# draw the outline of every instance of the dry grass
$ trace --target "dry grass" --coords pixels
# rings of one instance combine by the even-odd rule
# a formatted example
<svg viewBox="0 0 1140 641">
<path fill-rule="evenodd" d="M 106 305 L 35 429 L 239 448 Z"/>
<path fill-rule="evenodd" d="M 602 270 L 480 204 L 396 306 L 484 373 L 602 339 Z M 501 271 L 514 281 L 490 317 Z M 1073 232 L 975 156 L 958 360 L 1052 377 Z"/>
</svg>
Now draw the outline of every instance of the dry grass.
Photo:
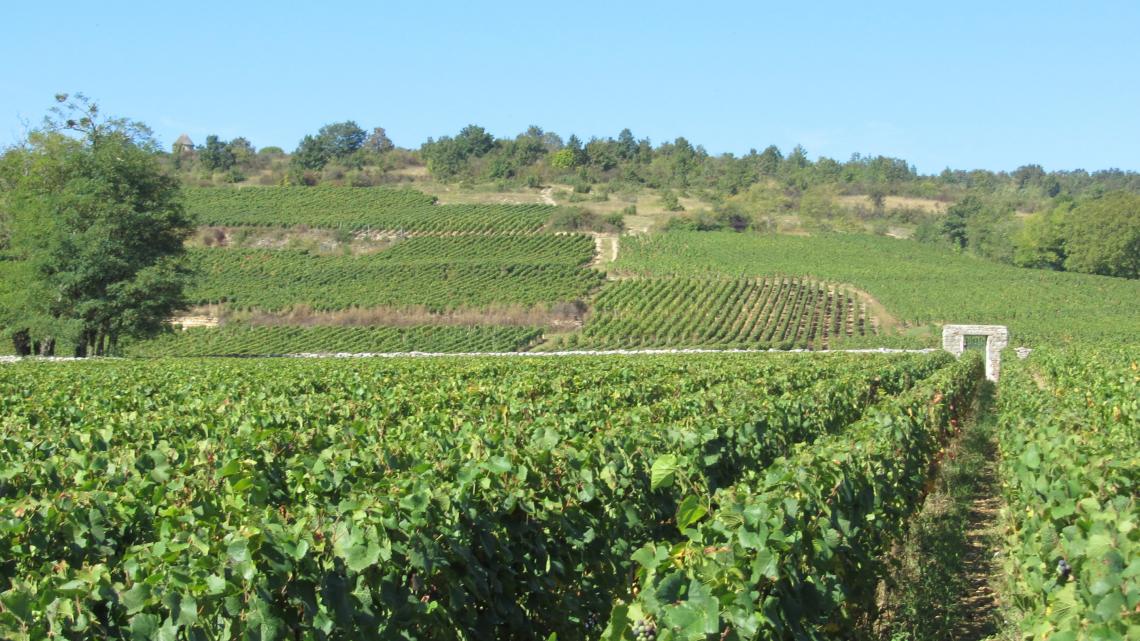
<svg viewBox="0 0 1140 641">
<path fill-rule="evenodd" d="M 541 190 L 536 189 L 520 188 L 502 191 L 496 190 L 486 185 L 474 188 L 463 187 L 457 184 L 442 183 L 428 180 L 414 182 L 411 186 L 417 190 L 435 196 L 440 204 L 543 204 Z"/>
<path fill-rule="evenodd" d="M 606 200 L 595 200 L 596 194 L 574 194 L 572 185 L 560 184 L 547 185 L 542 189 L 517 188 L 499 191 L 485 184 L 474 187 L 424 180 L 412 184 L 413 188 L 435 196 L 441 204 L 540 204 L 549 202 L 543 195 L 553 198 L 556 205 L 578 206 L 603 216 L 620 212 L 632 204 L 638 213 L 625 216 L 626 229 L 633 233 L 644 233 L 662 226 L 671 218 L 683 212 L 670 212 L 661 207 L 659 191 L 645 187 L 634 193 L 611 193 Z M 710 206 L 696 198 L 681 196 L 679 201 L 688 213 Z"/>
<path fill-rule="evenodd" d="M 342 235 L 330 229 L 315 229 L 301 225 L 287 228 L 247 226 L 243 227 L 203 226 L 185 242 L 187 247 L 282 249 L 301 249 L 320 254 L 342 253 L 346 250 L 354 254 L 367 254 L 387 249 L 398 240 L 396 234 L 384 232 L 354 233 L 347 242 Z"/>
<path fill-rule="evenodd" d="M 898 196 L 885 196 L 884 201 L 884 210 L 890 211 L 892 210 L 911 209 L 933 214 L 945 213 L 950 204 L 939 200 Z M 873 204 L 870 196 L 862 195 L 851 195 L 849 196 L 839 196 L 837 199 L 842 206 L 854 209 L 860 206 L 867 210 L 873 210 Z"/>
</svg>

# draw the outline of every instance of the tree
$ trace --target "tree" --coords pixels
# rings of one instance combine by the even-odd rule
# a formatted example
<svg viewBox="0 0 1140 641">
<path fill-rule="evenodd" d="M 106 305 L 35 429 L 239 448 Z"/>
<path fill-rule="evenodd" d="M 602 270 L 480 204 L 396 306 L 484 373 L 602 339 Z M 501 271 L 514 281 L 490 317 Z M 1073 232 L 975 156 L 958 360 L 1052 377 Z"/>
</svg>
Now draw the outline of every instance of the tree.
<svg viewBox="0 0 1140 641">
<path fill-rule="evenodd" d="M 41 345 L 41 352 L 52 352 L 51 345 L 72 346 L 77 356 L 111 352 L 121 337 L 145 337 L 160 331 L 172 312 L 184 305 L 183 290 L 189 274 L 182 262 L 183 242 L 194 226 L 182 207 L 178 179 L 161 172 L 157 145 L 144 125 L 125 120 L 101 118 L 96 105 L 80 95 L 73 100 L 62 94 L 56 97 L 60 105 L 38 130 L 31 132 L 23 145 L 6 151 L 1 183 L 6 189 L 5 199 L 12 223 L 11 254 L 18 260 L 19 285 L 9 287 L 2 315 L 9 334 Z"/>
<path fill-rule="evenodd" d="M 421 153 L 432 175 L 441 179 L 450 179 L 469 169 L 468 162 L 471 158 L 481 158 L 495 148 L 495 139 L 484 129 L 476 125 L 468 125 L 454 138 L 444 136 L 437 140 L 429 139 L 421 147 Z"/>
<path fill-rule="evenodd" d="M 227 144 L 221 141 L 217 135 L 209 135 L 204 146 L 199 152 L 199 161 L 205 169 L 212 171 L 224 171 L 233 167 L 236 161 L 234 153 Z"/>
<path fill-rule="evenodd" d="M 967 224 L 971 218 L 980 214 L 984 210 L 984 205 L 980 199 L 972 195 L 964 198 L 949 208 L 941 226 L 941 234 L 959 249 L 965 249 L 969 243 L 969 239 L 967 231 Z"/>
<path fill-rule="evenodd" d="M 375 127 L 365 143 L 365 148 L 375 153 L 384 153 L 392 150 L 396 147 L 393 142 L 387 135 L 384 127 Z"/>
<path fill-rule="evenodd" d="M 570 166 L 578 166 L 583 164 L 587 161 L 587 157 L 581 141 L 576 135 L 572 134 L 567 141 L 565 149 L 571 152 L 573 157 L 573 164 Z"/>
<path fill-rule="evenodd" d="M 779 148 L 774 145 L 770 145 L 761 152 L 757 158 L 759 173 L 764 176 L 775 176 L 779 171 L 783 162 L 783 156 Z"/>
<path fill-rule="evenodd" d="M 1066 257 L 1064 263 L 1066 270 L 1129 278 L 1140 278 L 1140 195 L 1124 191 L 1116 191 L 1099 198 L 1082 202 L 1073 208 L 1066 218 L 1065 229 L 1065 245 Z"/>
<path fill-rule="evenodd" d="M 1065 258 L 1064 237 L 1064 220 L 1073 204 L 1069 203 L 1051 210 L 1034 214 L 1029 217 L 1014 238 L 1014 252 L 1013 261 L 1017 266 L 1059 270 L 1063 268 Z"/>
<path fill-rule="evenodd" d="M 463 128 L 454 140 L 457 144 L 464 158 L 473 157 L 481 157 L 487 154 L 494 148 L 495 142 L 494 137 L 483 128 L 476 125 L 472 124 Z"/>
<path fill-rule="evenodd" d="M 234 159 L 236 165 L 241 166 L 248 166 L 254 162 L 257 155 L 257 151 L 250 141 L 243 137 L 237 137 L 228 142 L 226 146 L 227 149 Z"/>
<path fill-rule="evenodd" d="M 346 121 L 338 123 L 332 123 L 321 127 L 316 136 L 306 135 L 299 144 L 292 157 L 293 164 L 302 169 L 311 170 L 321 170 L 332 160 L 342 160 L 350 156 L 363 147 L 367 136 L 366 132 L 353 121 Z"/>
<path fill-rule="evenodd" d="M 299 144 L 292 156 L 292 163 L 303 169 L 314 170 L 320 170 L 327 164 L 330 159 L 328 151 L 318 138 L 311 135 L 306 135 Z"/>
<path fill-rule="evenodd" d="M 317 140 L 329 157 L 339 159 L 347 157 L 362 148 L 367 137 L 367 133 L 352 120 L 325 125 L 318 131 Z"/>
<path fill-rule="evenodd" d="M 1011 211 L 1002 211 L 992 208 L 985 208 L 967 219 L 965 229 L 970 251 L 974 254 L 997 262 L 1012 263 L 1014 254 L 1013 238 L 1016 232 L 1016 220 Z"/>
<path fill-rule="evenodd" d="M 619 134 L 617 141 L 619 157 L 623 160 L 627 161 L 635 158 L 637 154 L 638 148 L 637 141 L 629 128 L 625 128 Z"/>
<path fill-rule="evenodd" d="M 564 170 L 576 167 L 576 156 L 573 150 L 569 148 L 563 148 L 551 154 L 550 161 L 551 166 L 555 168 Z"/>
</svg>

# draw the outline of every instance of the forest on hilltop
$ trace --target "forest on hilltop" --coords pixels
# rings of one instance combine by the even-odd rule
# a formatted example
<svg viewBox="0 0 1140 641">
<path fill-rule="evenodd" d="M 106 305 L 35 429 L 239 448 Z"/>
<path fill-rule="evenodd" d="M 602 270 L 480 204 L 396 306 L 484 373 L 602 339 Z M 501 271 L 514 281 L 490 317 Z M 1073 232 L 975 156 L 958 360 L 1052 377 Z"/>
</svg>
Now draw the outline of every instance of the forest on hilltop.
<svg viewBox="0 0 1140 641">
<path fill-rule="evenodd" d="M 247 184 L 375 186 L 429 181 L 500 190 L 538 189 L 551 184 L 567 185 L 568 200 L 584 210 L 614 195 L 653 190 L 662 208 L 676 214 L 670 226 L 701 231 L 721 229 L 773 231 L 782 218 L 794 216 L 806 231 L 868 231 L 884 235 L 899 227 L 919 241 L 947 246 L 1005 264 L 1135 278 L 1140 275 L 1140 173 L 1118 169 L 1050 171 L 1031 163 L 1010 171 L 946 169 L 935 175 L 922 175 L 906 159 L 855 154 L 845 161 L 824 157 L 812 159 L 801 145 L 786 153 L 774 145 L 739 156 L 729 153 L 715 155 L 682 137 L 656 144 L 625 129 L 614 138 L 566 138 L 533 125 L 515 137 L 497 138 L 478 125 L 469 125 L 456 134 L 427 139 L 418 149 L 397 148 L 380 126 L 369 132 L 351 121 L 330 124 L 303 139 L 291 154 L 278 147 L 255 148 L 245 137 L 224 141 L 213 135 L 194 150 L 177 145 L 167 161 L 191 185 Z M 679 197 L 698 199 L 700 206 L 686 211 Z"/>
</svg>

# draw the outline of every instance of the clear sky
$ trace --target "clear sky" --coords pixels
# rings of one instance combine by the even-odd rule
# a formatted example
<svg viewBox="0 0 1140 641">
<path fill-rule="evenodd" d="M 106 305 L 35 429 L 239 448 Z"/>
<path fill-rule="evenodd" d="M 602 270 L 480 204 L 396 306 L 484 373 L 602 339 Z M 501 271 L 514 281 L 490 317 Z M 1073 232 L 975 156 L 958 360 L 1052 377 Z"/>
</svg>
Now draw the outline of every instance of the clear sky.
<svg viewBox="0 0 1140 641">
<path fill-rule="evenodd" d="M 1109 1 L 805 2 L 593 2 L 439 2 L 245 2 L 112 2 L 5 3 L 0 45 L 0 145 L 19 139 L 27 122 L 38 123 L 58 91 L 85 92 L 110 114 L 144 121 L 167 146 L 182 132 L 199 142 L 212 133 L 292 150 L 303 135 L 329 122 L 351 119 L 368 129 L 382 125 L 398 145 L 417 148 L 427 137 L 453 134 L 468 123 L 480 124 L 497 136 L 513 136 L 533 123 L 566 136 L 615 136 L 625 126 L 656 143 L 682 136 L 714 153 L 803 144 L 813 158 L 822 155 L 844 160 L 854 152 L 904 157 L 926 174 L 945 168 L 1010 170 L 1033 161 L 1049 169 L 1140 169 L 1140 1 Z"/>
</svg>

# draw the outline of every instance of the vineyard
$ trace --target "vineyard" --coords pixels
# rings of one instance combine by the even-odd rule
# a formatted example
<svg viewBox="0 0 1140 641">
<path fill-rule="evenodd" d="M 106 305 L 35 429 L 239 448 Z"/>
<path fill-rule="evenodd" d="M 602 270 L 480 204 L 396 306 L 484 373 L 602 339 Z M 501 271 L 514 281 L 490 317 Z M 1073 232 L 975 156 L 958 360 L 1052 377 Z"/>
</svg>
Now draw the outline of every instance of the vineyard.
<svg viewBox="0 0 1140 641">
<path fill-rule="evenodd" d="M 625 280 L 607 286 L 595 299 L 590 316 L 576 345 L 593 348 L 628 348 L 674 346 L 765 349 L 828 348 L 847 337 L 871 334 L 872 325 L 862 304 L 850 294 L 813 281 L 795 278 L 666 278 Z"/>
<path fill-rule="evenodd" d="M 534 361 L 459 358 L 428 361 L 142 361 L 9 365 L 0 381 L 0 558 L 4 558 L 0 636 L 36 639 L 64 629 L 68 636 L 342 638 L 629 638 L 631 626 L 659 626 L 663 638 L 776 638 L 796 628 L 819 630 L 845 625 L 867 602 L 875 555 L 889 545 L 917 500 L 930 463 L 980 376 L 980 358 L 954 361 L 945 354 L 879 356 L 806 355 L 574 358 Z"/>
<path fill-rule="evenodd" d="M 377 261 L 402 264 L 424 264 L 435 263 L 458 264 L 483 264 L 506 265 L 518 264 L 583 266 L 590 262 L 594 253 L 594 242 L 591 237 L 581 234 L 546 234 L 530 236 L 506 236 L 416 237 L 397 243 L 389 249 L 374 255 Z"/>
<path fill-rule="evenodd" d="M 234 309 L 278 310 L 304 304 L 318 310 L 387 306 L 422 306 L 435 310 L 517 304 L 526 306 L 576 300 L 585 296 L 603 279 L 601 274 L 584 266 L 592 257 L 593 243 L 589 236 L 551 235 L 532 236 L 414 238 L 398 243 L 388 251 L 361 255 L 320 255 L 288 250 L 207 249 L 190 252 L 199 277 L 189 296 L 195 303 L 226 303 Z"/>
<path fill-rule="evenodd" d="M 302 225 L 312 227 L 416 233 L 485 233 L 536 232 L 546 224 L 556 208 L 548 205 L 435 205 L 434 197 L 409 189 L 318 187 L 249 187 L 241 189 L 221 188 L 186 189 L 186 206 L 199 222 L 206 225 L 287 227 Z"/>
<path fill-rule="evenodd" d="M 1140 351 L 1140 286 L 1134 281 L 1007 267 L 907 242 L 860 236 L 793 237 L 711 232 L 624 236 L 609 276 L 591 268 L 596 240 L 589 235 L 542 233 L 549 206 L 441 205 L 418 191 L 385 189 L 190 189 L 189 205 L 207 224 L 308 226 L 398 232 L 369 247 L 347 242 L 340 253 L 238 248 L 191 249 L 193 303 L 219 305 L 224 326 L 171 332 L 124 346 L 130 359 L 69 363 L 0 361 L 0 638 L 295 639 L 714 641 L 870 638 L 895 582 L 894 563 L 931 505 L 941 468 L 984 416 L 990 426 L 994 540 L 983 550 L 1008 631 L 1036 641 L 1140 638 Z M 403 352 L 453 353 L 680 348 L 814 350 L 868 346 L 929 346 L 943 320 L 1008 324 L 1016 342 L 1036 347 L 1025 361 L 1008 352 L 994 403 L 977 353 L 871 354 L 562 355 L 548 358 L 224 359 L 204 357 Z M 0 275 L 30 268 L 20 261 L 2 261 Z"/>
<path fill-rule="evenodd" d="M 1022 632 L 1036 639 L 1134 639 L 1140 631 L 1140 444 L 1140 352 L 1134 346 L 1090 355 L 1065 352 L 1034 353 L 1030 361 L 1014 363 L 1002 376 L 999 413 L 1002 486 L 1007 504 L 1003 558 L 1004 591 L 1019 616 Z"/>
<path fill-rule="evenodd" d="M 286 326 L 261 327 L 229 326 L 217 329 L 197 328 L 166 334 L 157 339 L 139 343 L 129 351 L 129 355 L 147 357 L 180 356 L 239 356 L 314 353 L 449 352 L 498 352 L 521 351 L 541 338 L 542 330 L 537 328 L 504 326 L 436 326 L 411 327 L 336 327 L 324 326 L 308 327 Z"/>
<path fill-rule="evenodd" d="M 806 237 L 708 232 L 671 232 L 663 234 L 623 238 L 621 255 L 611 268 L 635 275 L 765 277 L 774 274 L 789 274 L 827 282 L 847 284 L 868 292 L 897 318 L 909 324 L 974 323 L 1008 325 L 1012 333 L 1027 344 L 1039 342 L 1132 341 L 1140 334 L 1140 281 L 1006 266 L 909 241 L 860 235 Z"/>
</svg>

